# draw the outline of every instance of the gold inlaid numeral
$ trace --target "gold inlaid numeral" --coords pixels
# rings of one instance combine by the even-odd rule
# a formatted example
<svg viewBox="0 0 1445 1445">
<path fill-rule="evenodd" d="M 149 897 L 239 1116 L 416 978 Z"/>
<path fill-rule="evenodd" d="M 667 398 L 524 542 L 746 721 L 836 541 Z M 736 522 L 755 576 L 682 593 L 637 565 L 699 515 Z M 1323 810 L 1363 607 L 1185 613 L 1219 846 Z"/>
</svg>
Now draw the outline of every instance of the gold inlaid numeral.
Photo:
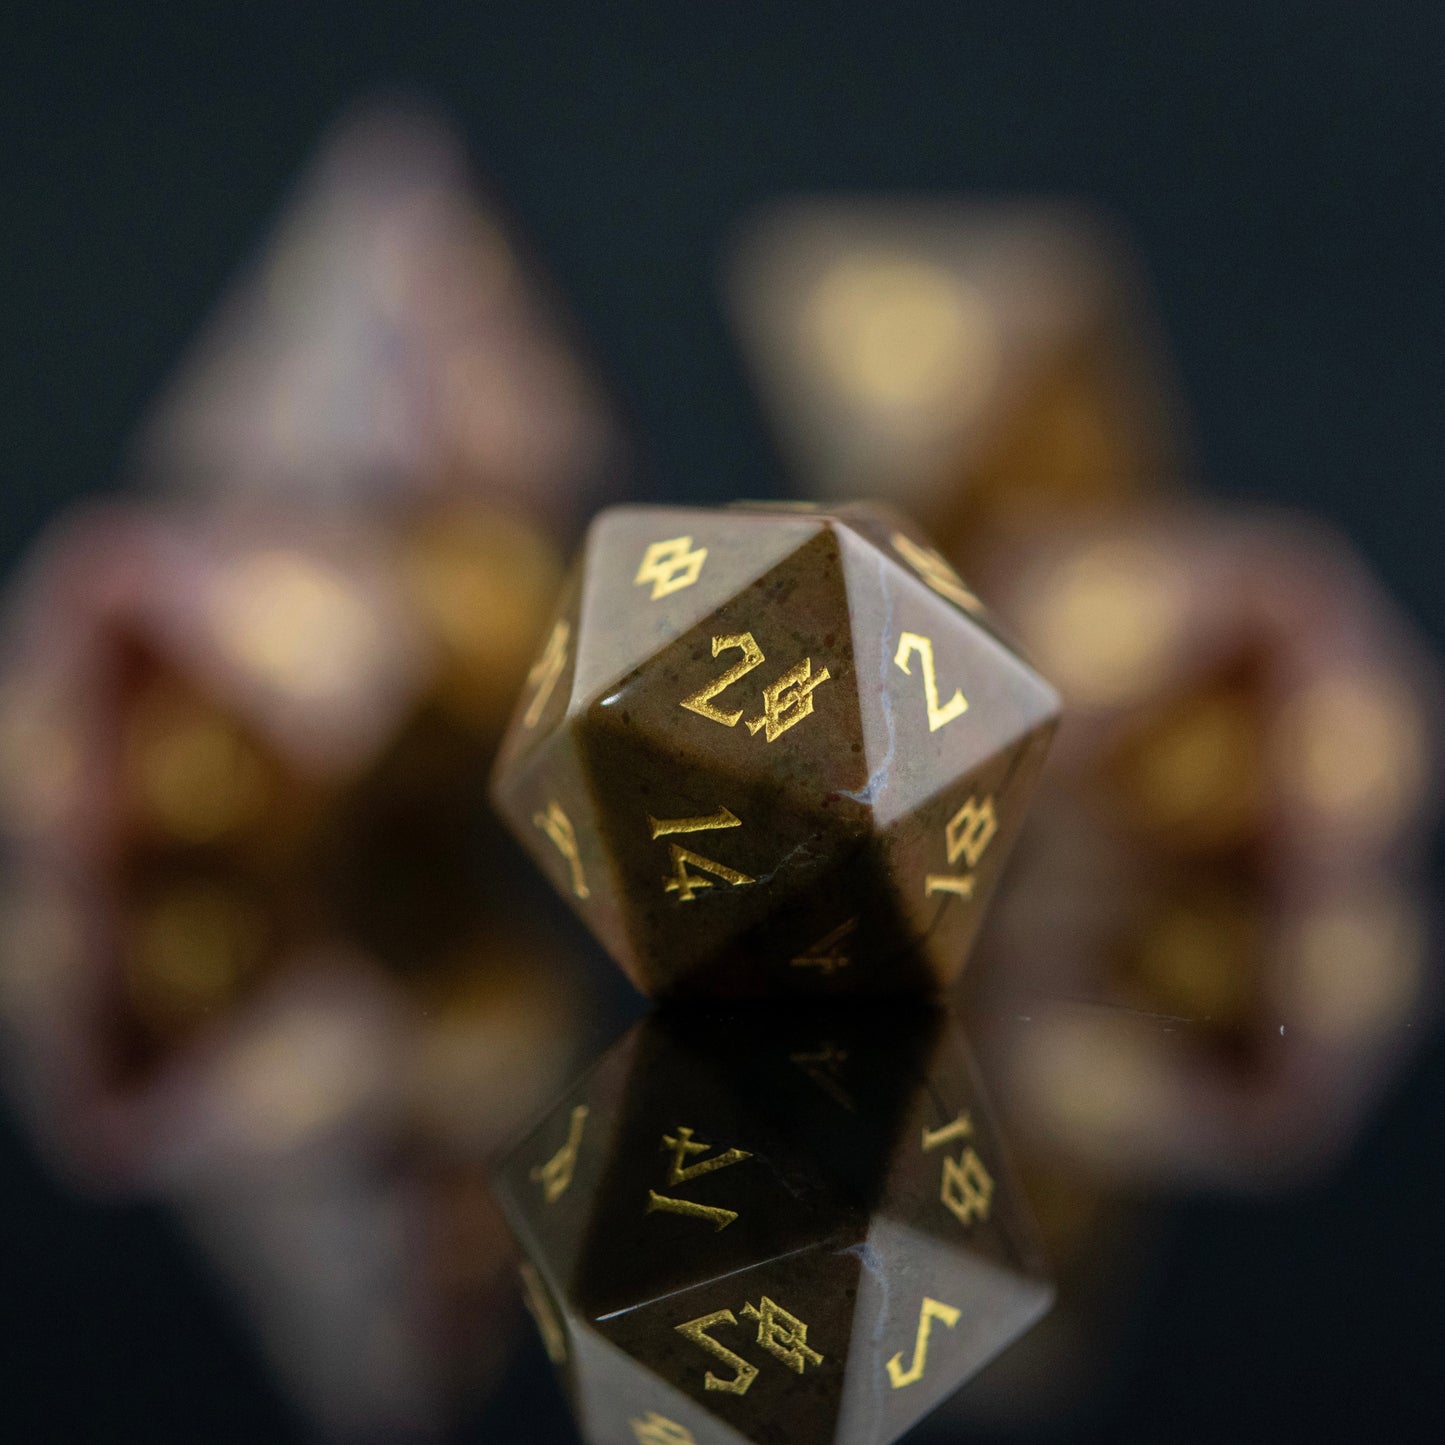
<svg viewBox="0 0 1445 1445">
<path fill-rule="evenodd" d="M 685 1427 L 655 1412 L 649 1412 L 648 1416 L 631 1419 L 630 1424 L 638 1445 L 696 1445 L 695 1435 Z"/>
<path fill-rule="evenodd" d="M 723 1310 L 675 1327 L 677 1332 L 736 1372 L 733 1379 L 721 1379 L 709 1370 L 703 1383 L 706 1390 L 727 1392 L 741 1396 L 747 1393 L 759 1373 L 758 1368 L 726 1348 L 707 1333 L 709 1329 L 722 1325 L 737 1326 L 737 1318 L 732 1312 Z"/>
<path fill-rule="evenodd" d="M 728 669 L 711 683 L 682 699 L 679 705 L 728 728 L 734 727 L 742 718 L 742 708 L 730 713 L 724 713 L 713 706 L 711 700 L 766 660 L 751 632 L 715 637 L 711 638 L 711 649 L 714 660 L 723 652 L 739 648 L 743 653 L 743 659 Z"/>
<path fill-rule="evenodd" d="M 708 554 L 707 547 L 692 549 L 692 536 L 682 536 L 672 539 L 655 542 L 648 547 L 634 580 L 634 585 L 652 584 L 651 600 L 657 600 L 694 584 L 698 579 Z"/>
<path fill-rule="evenodd" d="M 887 1362 L 887 1371 L 893 1389 L 901 1389 L 916 1383 L 923 1378 L 926 1369 L 929 1342 L 933 1323 L 936 1320 L 952 1331 L 961 1317 L 959 1309 L 925 1296 L 920 1313 L 912 1364 L 908 1371 L 903 1369 L 901 1351 Z"/>
<path fill-rule="evenodd" d="M 894 662 L 906 675 L 912 676 L 908 660 L 915 653 L 921 658 L 925 696 L 930 731 L 936 731 L 966 713 L 968 704 L 961 690 L 956 689 L 952 697 L 946 704 L 940 705 L 932 640 L 925 636 L 906 631 L 901 634 Z"/>
<path fill-rule="evenodd" d="M 551 1205 L 563 1197 L 571 1185 L 589 1111 L 588 1107 L 579 1105 L 572 1110 L 567 1140 L 547 1162 L 532 1169 L 529 1176 L 532 1181 L 543 1185 L 545 1201 Z"/>
<path fill-rule="evenodd" d="M 812 714 L 814 709 L 813 691 L 831 676 L 826 666 L 816 674 L 812 674 L 811 659 L 805 658 L 763 691 L 763 713 L 745 724 L 753 737 L 763 728 L 766 742 L 771 743 L 789 729 Z"/>
<path fill-rule="evenodd" d="M 943 1161 L 940 1201 L 965 1227 L 988 1219 L 995 1185 L 992 1176 L 973 1147 L 968 1144 L 957 1158 L 947 1157 Z M 973 1125 L 970 1113 L 964 1110 L 951 1123 L 933 1131 L 923 1129 L 922 1148 L 924 1154 L 956 1140 L 973 1138 Z"/>
<path fill-rule="evenodd" d="M 558 619 L 550 635 L 544 651 L 528 673 L 527 685 L 535 690 L 522 720 L 524 728 L 533 729 L 541 719 L 551 695 L 566 665 L 570 635 L 570 623 Z"/>
<path fill-rule="evenodd" d="M 690 1158 L 708 1153 L 713 1146 L 696 1141 L 691 1127 L 679 1127 L 675 1135 L 663 1135 L 662 1150 L 673 1154 L 666 1181 L 668 1187 L 673 1188 L 745 1161 L 752 1157 L 748 1152 L 733 1148 L 691 1164 L 685 1162 Z M 669 1212 L 710 1222 L 719 1233 L 739 1217 L 736 1211 L 700 1204 L 663 1195 L 654 1190 L 649 1190 L 649 1201 L 644 1213 Z"/>
<path fill-rule="evenodd" d="M 766 743 L 772 742 L 814 712 L 814 691 L 831 677 L 826 666 L 813 674 L 811 658 L 803 658 L 763 691 L 762 712 L 746 723 L 750 735 L 755 736 L 762 730 Z M 723 726 L 734 727 L 743 718 L 743 709 L 725 712 L 714 706 L 712 700 L 766 660 L 751 632 L 714 636 L 711 641 L 712 656 L 716 658 L 723 652 L 735 649 L 742 650 L 743 658 L 706 686 L 682 699 L 681 706 Z"/>
<path fill-rule="evenodd" d="M 753 877 L 674 843 L 669 845 L 672 872 L 663 879 L 664 892 L 677 894 L 680 902 L 693 901 L 698 891 L 714 886 L 711 880 L 688 871 L 695 868 L 733 886 L 750 884 L 756 881 Z M 651 839 L 656 840 L 670 834 L 729 829 L 742 826 L 741 820 L 726 807 L 720 807 L 716 813 L 704 816 L 674 819 L 658 819 L 649 815 L 648 821 Z"/>
<path fill-rule="evenodd" d="M 798 1375 L 802 1375 L 807 1365 L 820 1366 L 825 1358 L 807 1345 L 808 1326 L 766 1296 L 761 1296 L 759 1305 L 746 1304 L 741 1311 L 742 1315 L 758 1322 L 757 1343 L 781 1363 Z"/>
<path fill-rule="evenodd" d="M 891 539 L 893 547 L 927 585 L 941 595 L 970 611 L 981 610 L 981 602 L 967 587 L 960 576 L 941 554 L 934 549 L 922 546 L 900 532 L 895 532 Z"/>
<path fill-rule="evenodd" d="M 998 829 L 992 796 L 986 797 L 981 804 L 972 795 L 948 822 L 945 829 L 948 862 L 955 865 L 962 856 L 969 868 L 976 867 Z"/>
<path fill-rule="evenodd" d="M 842 1107 L 851 1112 L 857 1111 L 854 1101 L 842 1084 L 840 1076 L 849 1056 L 847 1051 L 828 1041 L 812 1052 L 801 1052 L 790 1055 L 790 1061 L 805 1073 L 807 1077 Z"/>
<path fill-rule="evenodd" d="M 573 893 L 579 899 L 587 899 L 590 895 L 579 853 L 575 830 L 568 816 L 556 800 L 551 800 L 545 812 L 534 814 L 533 825 L 545 832 L 569 866 Z"/>
<path fill-rule="evenodd" d="M 857 931 L 859 918 L 854 916 L 811 945 L 803 953 L 791 959 L 791 966 L 799 968 L 817 968 L 826 976 L 850 965 L 850 955 L 839 948 L 843 940 Z"/>
<path fill-rule="evenodd" d="M 530 1262 L 523 1262 L 519 1268 L 523 1289 L 525 1306 L 536 1324 L 549 1360 L 558 1365 L 566 1362 L 568 1355 L 565 1333 L 558 1319 L 550 1298 L 538 1272 Z"/>
<path fill-rule="evenodd" d="M 802 1376 L 808 1366 L 818 1367 L 825 1363 L 825 1357 L 807 1344 L 808 1325 L 766 1296 L 762 1296 L 758 1305 L 745 1304 L 741 1311 L 743 1317 L 758 1322 L 756 1344 L 794 1373 Z M 758 1376 L 759 1369 L 706 1333 L 711 1329 L 726 1325 L 736 1327 L 739 1319 L 730 1311 L 725 1309 L 675 1327 L 678 1332 L 735 1371 L 733 1379 L 720 1379 L 709 1371 L 704 1380 L 705 1389 L 745 1395 Z"/>
<path fill-rule="evenodd" d="M 949 865 L 956 865 L 961 857 L 969 869 L 976 867 L 996 833 L 998 826 L 992 795 L 980 802 L 971 795 L 945 825 L 945 844 Z M 953 893 L 968 900 L 973 897 L 975 879 L 970 873 L 958 874 L 929 874 L 925 879 L 925 895 L 930 897 L 939 892 Z"/>
</svg>

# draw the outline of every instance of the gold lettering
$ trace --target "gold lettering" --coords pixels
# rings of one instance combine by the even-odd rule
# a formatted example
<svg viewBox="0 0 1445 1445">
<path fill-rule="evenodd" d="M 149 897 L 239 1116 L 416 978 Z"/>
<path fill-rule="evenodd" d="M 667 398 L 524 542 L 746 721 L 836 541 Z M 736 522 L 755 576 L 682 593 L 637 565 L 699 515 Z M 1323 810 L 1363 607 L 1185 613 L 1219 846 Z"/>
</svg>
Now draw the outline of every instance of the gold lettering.
<svg viewBox="0 0 1445 1445">
<path fill-rule="evenodd" d="M 849 955 L 839 950 L 838 946 L 842 940 L 856 931 L 860 920 L 855 915 L 812 945 L 802 954 L 791 959 L 791 967 L 817 967 L 825 974 L 830 974 L 849 965 L 851 960 Z"/>
<path fill-rule="evenodd" d="M 973 1126 L 970 1113 L 964 1109 L 955 1120 L 939 1129 L 930 1132 L 925 1126 L 922 1136 L 922 1149 L 925 1154 L 942 1145 L 958 1139 L 968 1139 L 973 1137 Z"/>
<path fill-rule="evenodd" d="M 759 1373 L 757 1368 L 729 1350 L 707 1334 L 708 1330 L 722 1324 L 736 1326 L 737 1320 L 731 1311 L 720 1311 L 675 1327 L 677 1332 L 735 1371 L 735 1378 L 728 1380 L 719 1378 L 710 1371 L 706 1374 L 704 1384 L 707 1391 L 721 1391 L 741 1396 L 746 1394 Z"/>
<path fill-rule="evenodd" d="M 808 1363 L 819 1367 L 825 1358 L 807 1345 L 808 1326 L 766 1296 L 762 1296 L 758 1307 L 747 1303 L 742 1310 L 742 1316 L 758 1321 L 757 1343 L 796 1374 L 802 1375 Z"/>
<path fill-rule="evenodd" d="M 981 609 L 981 602 L 966 586 L 960 576 L 941 554 L 934 549 L 922 546 L 900 532 L 895 532 L 891 539 L 894 548 L 930 588 L 968 610 L 977 611 Z"/>
<path fill-rule="evenodd" d="M 930 874 L 925 877 L 925 895 L 931 897 L 936 893 L 943 892 L 955 894 L 965 899 L 971 899 L 974 891 L 974 878 L 966 875 L 952 875 Z"/>
<path fill-rule="evenodd" d="M 673 1154 L 666 1181 L 669 1187 L 675 1187 L 750 1159 L 751 1153 L 734 1148 L 691 1164 L 685 1162 L 691 1157 L 708 1153 L 714 1146 L 696 1141 L 692 1128 L 679 1127 L 675 1135 L 663 1135 L 662 1150 Z M 650 1189 L 646 1214 L 668 1212 L 709 1221 L 719 1233 L 739 1217 L 736 1211 L 670 1198 Z"/>
<path fill-rule="evenodd" d="M 548 1204 L 556 1203 L 570 1188 L 589 1110 L 587 1106 L 578 1106 L 572 1110 L 567 1140 L 547 1162 L 531 1170 L 529 1178 L 544 1186 L 544 1196 Z"/>
<path fill-rule="evenodd" d="M 743 660 L 728 669 L 712 683 L 683 699 L 679 705 L 731 729 L 742 719 L 742 708 L 730 713 L 722 712 L 713 706 L 711 700 L 756 667 L 762 664 L 765 658 L 750 632 L 727 636 L 714 636 L 711 641 L 712 655 L 715 659 L 724 651 L 739 649 L 744 653 Z"/>
<path fill-rule="evenodd" d="M 528 673 L 527 685 L 535 689 L 532 699 L 522 719 L 524 728 L 533 729 L 540 720 L 556 684 L 566 665 L 570 626 L 566 620 L 557 620 L 541 656 Z"/>
<path fill-rule="evenodd" d="M 654 543 L 648 547 L 634 580 L 634 585 L 653 584 L 650 600 L 657 600 L 694 584 L 698 579 L 708 554 L 706 547 L 692 550 L 692 536 L 684 536 Z"/>
<path fill-rule="evenodd" d="M 693 901 L 698 890 L 713 887 L 711 882 L 688 872 L 689 864 L 734 886 L 739 886 L 756 882 L 754 878 L 673 843 L 670 847 L 674 870 L 672 876 L 664 878 L 664 892 L 677 892 L 680 902 Z"/>
<path fill-rule="evenodd" d="M 901 635 L 894 662 L 905 674 L 911 676 L 909 657 L 916 652 L 922 660 L 924 688 L 930 731 L 936 731 L 959 717 L 967 710 L 968 704 L 961 691 L 957 689 L 947 704 L 939 705 L 933 643 L 928 637 L 905 631 Z"/>
<path fill-rule="evenodd" d="M 537 1326 L 549 1359 L 555 1364 L 564 1364 L 568 1357 L 566 1337 L 538 1271 L 529 1261 L 519 1266 L 523 1287 L 525 1305 Z"/>
<path fill-rule="evenodd" d="M 715 814 L 699 817 L 662 820 L 649 816 L 648 820 L 653 840 L 669 834 L 733 828 L 741 826 L 741 820 L 725 807 L 721 807 Z"/>
<path fill-rule="evenodd" d="M 763 691 L 764 709 L 761 715 L 747 722 L 749 733 L 754 736 L 763 728 L 766 742 L 770 743 L 796 724 L 812 714 L 814 707 L 812 691 L 830 678 L 829 669 L 823 668 L 815 677 L 811 670 L 811 659 L 805 658 Z"/>
<path fill-rule="evenodd" d="M 672 1151 L 673 1155 L 667 1182 L 671 1186 L 690 1181 L 747 1160 L 753 1156 L 734 1147 L 712 1158 L 688 1166 L 683 1161 L 689 1157 L 707 1153 L 713 1146 L 695 1141 L 693 1129 L 680 1126 L 675 1136 L 664 1135 L 662 1146 L 664 1152 Z"/>
<path fill-rule="evenodd" d="M 966 1148 L 958 1160 L 948 1158 L 944 1159 L 941 1201 L 965 1227 L 971 1226 L 975 1221 L 988 1220 L 994 1188 L 994 1181 L 974 1149 Z"/>
<path fill-rule="evenodd" d="M 638 1445 L 696 1445 L 695 1437 L 690 1430 L 654 1412 L 650 1412 L 647 1416 L 633 1419 L 630 1423 Z"/>
<path fill-rule="evenodd" d="M 649 1190 L 649 1203 L 644 1213 L 667 1212 L 704 1220 L 712 1224 L 717 1232 L 721 1232 L 739 1217 L 736 1211 L 718 1207 L 700 1205 L 690 1201 L 675 1199 Z"/>
<path fill-rule="evenodd" d="M 948 863 L 956 864 L 960 856 L 964 857 L 969 868 L 976 867 L 997 831 L 997 823 L 992 796 L 986 797 L 981 805 L 972 795 L 947 823 L 945 831 Z"/>
<path fill-rule="evenodd" d="M 572 823 L 558 802 L 552 799 L 548 805 L 546 812 L 538 812 L 533 819 L 534 825 L 545 832 L 569 865 L 574 895 L 579 899 L 587 899 L 590 895 L 579 853 L 575 832 Z"/>
<path fill-rule="evenodd" d="M 923 1377 L 927 1363 L 928 1347 L 933 1321 L 937 1320 L 950 1330 L 956 1326 L 961 1316 L 958 1309 L 927 1297 L 923 1301 L 918 1325 L 912 1366 L 905 1372 L 903 1368 L 901 1351 L 887 1362 L 887 1370 L 893 1390 L 900 1389 L 918 1382 Z"/>
</svg>

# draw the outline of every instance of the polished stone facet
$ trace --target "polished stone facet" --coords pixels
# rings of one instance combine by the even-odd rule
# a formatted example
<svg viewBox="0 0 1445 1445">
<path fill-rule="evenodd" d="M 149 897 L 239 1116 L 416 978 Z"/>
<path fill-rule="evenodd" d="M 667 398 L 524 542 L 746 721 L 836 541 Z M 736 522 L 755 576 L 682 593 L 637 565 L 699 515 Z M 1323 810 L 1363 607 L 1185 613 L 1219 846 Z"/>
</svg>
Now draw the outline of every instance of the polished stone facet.
<svg viewBox="0 0 1445 1445">
<path fill-rule="evenodd" d="M 725 511 L 630 507 L 605 512 L 593 525 L 499 755 L 493 795 L 520 840 L 639 987 L 652 994 L 809 995 L 934 989 L 959 971 L 1022 817 L 1057 716 L 1055 693 L 1007 646 L 962 580 L 903 520 L 882 508 L 852 505 L 834 513 L 747 505 Z"/>
<path fill-rule="evenodd" d="M 946 1016 L 916 1004 L 771 1013 L 758 1006 L 654 1016 L 617 1044 L 502 1166 L 497 1189 L 527 1259 L 522 1272 L 535 1315 L 589 1440 L 599 1445 L 659 1442 L 880 1445 L 895 1440 L 1039 1318 L 1050 1301 L 1031 1225 L 1008 1167 L 965 1040 Z"/>
</svg>

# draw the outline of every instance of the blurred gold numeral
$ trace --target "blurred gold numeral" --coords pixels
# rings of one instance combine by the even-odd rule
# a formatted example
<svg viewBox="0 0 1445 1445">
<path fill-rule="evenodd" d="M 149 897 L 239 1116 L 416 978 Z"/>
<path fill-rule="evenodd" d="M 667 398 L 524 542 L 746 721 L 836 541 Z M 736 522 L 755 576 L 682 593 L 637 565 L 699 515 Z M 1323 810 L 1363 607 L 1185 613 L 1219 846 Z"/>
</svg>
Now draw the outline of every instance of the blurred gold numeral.
<svg viewBox="0 0 1445 1445">
<path fill-rule="evenodd" d="M 579 899 L 586 899 L 591 896 L 579 854 L 575 831 L 569 818 L 556 800 L 551 800 L 546 811 L 535 814 L 533 820 L 535 826 L 545 832 L 569 866 L 574 895 Z"/>
<path fill-rule="evenodd" d="M 959 575 L 939 552 L 915 542 L 900 532 L 895 532 L 891 539 L 894 548 L 914 570 L 926 584 L 941 595 L 971 611 L 979 610 L 981 606 L 978 597 L 968 589 Z"/>
<path fill-rule="evenodd" d="M 543 652 L 528 674 L 527 684 L 535 690 L 523 718 L 524 727 L 530 729 L 536 726 L 566 665 L 571 626 L 564 620 L 557 620 Z"/>
<path fill-rule="evenodd" d="M 530 1262 L 524 1262 L 519 1269 L 523 1285 L 525 1305 L 537 1326 L 549 1359 L 555 1364 L 564 1364 L 568 1356 L 566 1337 L 538 1271 Z"/>
<path fill-rule="evenodd" d="M 690 1430 L 654 1412 L 650 1412 L 647 1416 L 633 1419 L 630 1423 L 638 1445 L 696 1445 L 695 1437 Z"/>
<path fill-rule="evenodd" d="M 936 1319 L 950 1330 L 956 1326 L 961 1316 L 958 1309 L 925 1296 L 921 1309 L 912 1364 L 906 1372 L 903 1368 L 901 1351 L 887 1362 L 887 1370 L 893 1390 L 904 1388 L 920 1381 L 926 1369 L 929 1342 L 933 1323 Z"/>
<path fill-rule="evenodd" d="M 933 644 L 928 637 L 906 631 L 901 634 L 894 662 L 906 675 L 912 676 L 908 660 L 915 653 L 921 658 L 926 703 L 930 731 L 936 731 L 961 716 L 969 706 L 961 691 L 956 689 L 951 699 L 940 707 Z"/>
<path fill-rule="evenodd" d="M 955 864 L 962 858 L 970 870 L 978 864 L 997 831 L 998 826 L 992 796 L 986 797 L 981 804 L 972 795 L 944 827 L 948 863 Z M 954 875 L 930 874 L 925 878 L 925 893 L 927 897 L 939 892 L 948 892 L 967 899 L 973 897 L 974 879 L 970 874 Z"/>
<path fill-rule="evenodd" d="M 547 1204 L 556 1203 L 567 1191 L 571 1185 L 586 1123 L 590 1111 L 587 1106 L 577 1106 L 571 1113 L 569 1132 L 566 1142 L 546 1163 L 531 1170 L 529 1178 L 543 1185 Z"/>
<path fill-rule="evenodd" d="M 657 600 L 694 584 L 698 579 L 708 554 L 706 547 L 692 550 L 692 536 L 682 537 L 656 542 L 648 547 L 634 580 L 634 585 L 652 584 L 651 600 Z"/>
<path fill-rule="evenodd" d="M 851 961 L 850 956 L 839 947 L 843 940 L 855 932 L 859 924 L 859 918 L 855 915 L 814 943 L 801 954 L 791 959 L 791 966 L 799 968 L 812 967 L 817 968 L 826 975 L 848 966 Z"/>
</svg>

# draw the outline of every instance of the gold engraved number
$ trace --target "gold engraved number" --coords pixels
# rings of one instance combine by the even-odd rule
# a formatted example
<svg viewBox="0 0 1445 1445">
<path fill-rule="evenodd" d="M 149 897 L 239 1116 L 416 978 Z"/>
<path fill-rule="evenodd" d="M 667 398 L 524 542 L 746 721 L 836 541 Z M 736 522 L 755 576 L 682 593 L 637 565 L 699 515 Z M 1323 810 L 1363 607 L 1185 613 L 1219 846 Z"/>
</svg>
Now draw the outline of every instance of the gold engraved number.
<svg viewBox="0 0 1445 1445">
<path fill-rule="evenodd" d="M 950 1157 L 944 1159 L 940 1201 L 967 1228 L 977 1221 L 988 1219 L 994 1190 L 994 1181 L 976 1151 L 968 1144 L 956 1160 Z M 951 1123 L 935 1131 L 923 1130 L 922 1147 L 924 1154 L 955 1140 L 966 1140 L 973 1138 L 973 1126 L 970 1114 L 965 1110 Z"/>
<path fill-rule="evenodd" d="M 535 814 L 533 820 L 535 826 L 546 833 L 568 864 L 571 875 L 572 889 L 577 899 L 586 899 L 591 896 L 579 854 L 575 831 L 568 816 L 556 800 L 551 800 L 545 812 Z"/>
<path fill-rule="evenodd" d="M 961 1316 L 958 1309 L 925 1296 L 920 1315 L 912 1364 L 906 1372 L 903 1368 L 901 1351 L 886 1363 L 892 1389 L 901 1389 L 916 1383 L 923 1378 L 926 1367 L 929 1341 L 933 1322 L 937 1320 L 950 1330 L 956 1326 Z"/>
<path fill-rule="evenodd" d="M 675 1135 L 663 1135 L 662 1150 L 674 1154 L 667 1178 L 667 1186 L 672 1188 L 745 1161 L 752 1157 L 748 1152 L 734 1148 L 692 1164 L 685 1163 L 688 1158 L 707 1153 L 713 1146 L 695 1141 L 692 1128 L 680 1127 Z M 662 1211 L 707 1220 L 719 1233 L 739 1217 L 736 1211 L 696 1204 L 690 1201 L 671 1198 L 650 1189 L 646 1214 Z"/>
<path fill-rule="evenodd" d="M 815 1367 L 824 1364 L 824 1356 L 807 1345 L 808 1325 L 766 1296 L 762 1296 L 758 1305 L 745 1304 L 741 1312 L 744 1317 L 757 1322 L 757 1344 L 794 1373 L 802 1375 L 810 1364 Z M 676 1327 L 676 1331 L 736 1371 L 733 1380 L 722 1380 L 708 1371 L 704 1383 L 705 1389 L 723 1391 L 740 1395 L 746 1394 L 759 1373 L 758 1369 L 707 1334 L 708 1330 L 720 1325 L 736 1326 L 738 1321 L 731 1311 L 720 1311 Z"/>
<path fill-rule="evenodd" d="M 657 600 L 694 584 L 698 579 L 708 554 L 706 547 L 692 550 L 692 536 L 684 536 L 653 543 L 647 549 L 634 581 L 634 585 L 653 584 L 649 600 Z"/>
<path fill-rule="evenodd" d="M 975 611 L 981 608 L 980 600 L 966 586 L 956 571 L 937 550 L 920 545 L 900 532 L 895 532 L 890 539 L 894 548 L 930 588 L 968 610 Z"/>
<path fill-rule="evenodd" d="M 543 1184 L 547 1204 L 556 1203 L 570 1189 L 586 1122 L 590 1112 L 587 1106 L 578 1106 L 572 1110 L 567 1141 L 546 1163 L 530 1170 L 531 1181 Z"/>
<path fill-rule="evenodd" d="M 721 1391 L 738 1395 L 745 1395 L 758 1375 L 759 1369 L 731 1351 L 707 1334 L 708 1330 L 719 1325 L 736 1326 L 737 1320 L 733 1312 L 724 1310 L 711 1314 L 675 1327 L 677 1332 L 735 1371 L 735 1378 L 721 1379 L 709 1370 L 705 1377 L 704 1386 L 707 1391 Z"/>
<path fill-rule="evenodd" d="M 538 1328 L 548 1357 L 555 1364 L 564 1364 L 568 1357 L 566 1337 L 538 1272 L 530 1262 L 524 1262 L 519 1268 L 524 1290 L 524 1302 Z"/>
<path fill-rule="evenodd" d="M 976 867 L 997 831 L 998 825 L 992 796 L 986 797 L 981 805 L 973 795 L 948 821 L 945 830 L 947 858 L 950 865 L 956 864 L 962 857 L 969 869 Z M 938 892 L 950 892 L 966 898 L 973 896 L 974 878 L 970 875 L 930 874 L 925 881 L 926 897 Z"/>
<path fill-rule="evenodd" d="M 939 704 L 933 644 L 928 637 L 905 631 L 900 637 L 895 663 L 906 675 L 912 675 L 909 665 L 910 656 L 916 652 L 922 659 L 924 687 L 930 731 L 936 731 L 961 716 L 967 710 L 968 704 L 961 691 L 957 689 L 946 705 Z"/>
<path fill-rule="evenodd" d="M 662 1416 L 656 1412 L 650 1412 L 646 1417 L 634 1418 L 630 1423 L 638 1445 L 696 1445 L 695 1437 L 687 1428 Z"/>
<path fill-rule="evenodd" d="M 541 656 L 528 673 L 527 685 L 535 689 L 532 699 L 522 719 L 524 728 L 530 729 L 536 726 L 566 665 L 570 626 L 566 620 L 557 620 Z"/>
<path fill-rule="evenodd" d="M 826 666 L 814 675 L 810 658 L 804 658 L 763 690 L 763 711 L 746 723 L 750 735 L 755 736 L 761 731 L 769 744 L 814 712 L 814 689 L 831 678 Z M 751 632 L 738 634 L 714 636 L 711 641 L 712 656 L 716 658 L 723 652 L 735 649 L 742 650 L 743 658 L 709 684 L 681 700 L 679 705 L 730 729 L 743 719 L 743 709 L 725 712 L 714 706 L 712 700 L 766 660 Z"/>
<path fill-rule="evenodd" d="M 688 872 L 689 866 L 699 869 L 733 886 L 752 884 L 756 879 L 674 843 L 670 847 L 673 873 L 664 878 L 664 892 L 677 893 L 681 902 L 693 901 L 698 890 L 713 887 L 712 881 Z M 648 816 L 651 837 L 655 840 L 670 834 L 729 829 L 742 826 L 740 819 L 724 806 L 714 814 L 699 817 L 663 820 Z"/>
<path fill-rule="evenodd" d="M 714 636 L 711 641 L 712 656 L 715 660 L 722 652 L 738 648 L 744 653 L 743 660 L 728 669 L 712 683 L 683 699 L 679 705 L 731 729 L 742 719 L 742 709 L 729 713 L 724 713 L 713 706 L 711 700 L 765 661 L 764 655 L 750 632 L 735 635 Z"/>
<path fill-rule="evenodd" d="M 855 915 L 814 943 L 801 954 L 791 959 L 791 966 L 799 968 L 813 967 L 828 975 L 848 966 L 851 961 L 850 956 L 840 948 L 843 940 L 858 930 L 859 918 Z"/>
</svg>

